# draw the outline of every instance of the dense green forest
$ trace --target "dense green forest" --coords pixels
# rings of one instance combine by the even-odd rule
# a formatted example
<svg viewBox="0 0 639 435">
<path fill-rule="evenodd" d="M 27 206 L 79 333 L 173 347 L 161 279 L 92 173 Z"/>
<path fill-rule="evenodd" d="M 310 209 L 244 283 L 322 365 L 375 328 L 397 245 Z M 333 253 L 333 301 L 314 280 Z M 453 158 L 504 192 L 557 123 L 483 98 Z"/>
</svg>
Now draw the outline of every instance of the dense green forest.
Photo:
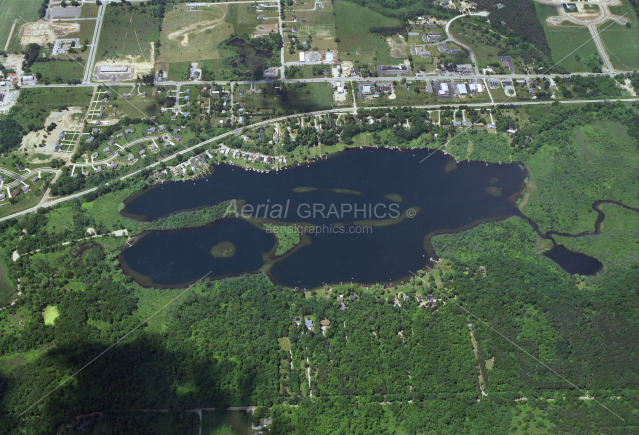
<svg viewBox="0 0 639 435">
<path fill-rule="evenodd" d="M 125 199 L 137 190 L 149 187 L 148 171 L 108 185 L 77 199 L 0 223 L 0 257 L 9 287 L 21 291 L 14 306 L 0 311 L 0 433 L 52 434 L 67 425 L 78 433 L 119 434 L 196 433 L 198 422 L 188 409 L 254 405 L 273 419 L 272 434 L 376 434 L 637 433 L 639 429 L 639 315 L 638 212 L 610 203 L 598 205 L 605 216 L 596 235 L 594 202 L 607 199 L 637 208 L 639 114 L 635 105 L 604 103 L 517 108 L 497 107 L 492 113 L 499 132 L 516 127 L 516 134 L 452 133 L 428 126 L 425 113 L 409 108 L 385 109 L 383 122 L 371 124 L 348 118 L 343 126 L 328 118 L 320 135 L 355 143 L 366 133 L 378 146 L 443 147 L 443 142 L 422 133 L 441 131 L 449 141 L 446 150 L 455 157 L 518 162 L 528 171 L 526 195 L 519 201 L 520 210 L 542 230 L 573 234 L 553 236 L 557 242 L 600 259 L 606 267 L 595 276 L 569 275 L 543 254 L 551 245 L 522 217 L 484 224 L 463 232 L 432 237 L 432 245 L 440 260 L 433 270 L 426 269 L 401 285 L 329 286 L 308 291 L 277 286 L 260 274 L 202 282 L 187 290 L 143 288 L 122 272 L 117 257 L 125 238 L 109 236 L 86 239 L 89 226 L 101 235 L 126 227 L 131 235 L 145 229 L 168 229 L 205 225 L 224 216 L 225 204 L 168 216 L 151 223 L 134 221 L 121 215 Z M 49 392 L 103 352 L 102 356 L 40 402 Z M 466 116 L 476 121 L 489 117 L 485 111 L 469 109 Z M 167 413 L 142 413 L 142 409 L 167 409 Z M 410 120 L 411 130 L 392 127 Z M 14 249 L 22 255 L 13 261 Z"/>
</svg>

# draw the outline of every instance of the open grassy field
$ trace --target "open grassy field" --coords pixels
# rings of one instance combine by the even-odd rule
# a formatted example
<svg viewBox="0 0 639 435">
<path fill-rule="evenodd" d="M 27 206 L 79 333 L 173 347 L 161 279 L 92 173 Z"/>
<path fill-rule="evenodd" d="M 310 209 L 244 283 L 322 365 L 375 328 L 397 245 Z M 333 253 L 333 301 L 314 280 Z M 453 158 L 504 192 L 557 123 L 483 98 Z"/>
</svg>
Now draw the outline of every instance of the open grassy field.
<svg viewBox="0 0 639 435">
<path fill-rule="evenodd" d="M 54 323 L 56 318 L 59 317 L 59 312 L 56 306 L 50 305 L 44 309 L 43 314 L 44 321 L 45 325 L 53 325 Z"/>
<path fill-rule="evenodd" d="M 99 8 L 96 4 L 88 3 L 84 3 L 82 6 L 81 14 L 80 18 L 93 18 L 97 17 Z"/>
<path fill-rule="evenodd" d="M 48 222 L 47 232 L 48 231 L 54 234 L 57 234 L 68 229 L 71 230 L 73 227 L 73 218 L 72 211 L 71 207 L 61 207 L 63 208 L 58 208 L 50 212 Z"/>
<path fill-rule="evenodd" d="M 630 21 L 632 27 L 628 28 L 617 23 L 607 22 L 599 26 L 598 30 L 606 52 L 613 66 L 616 70 L 629 71 L 637 70 L 639 63 L 639 20 L 630 2 L 624 1 L 622 6 L 618 7 L 610 7 L 610 12 L 622 16 Z"/>
<path fill-rule="evenodd" d="M 272 20 L 260 20 L 256 17 L 261 13 L 258 13 L 256 4 L 234 4 L 228 5 L 228 11 L 225 18 L 225 21 L 232 26 L 235 32 L 239 34 L 246 33 L 250 35 L 254 34 L 257 30 L 257 26 L 264 23 L 269 24 L 275 23 L 279 20 L 274 19 Z"/>
<path fill-rule="evenodd" d="M 119 211 L 124 207 L 120 205 L 128 196 L 135 192 L 136 188 L 132 187 L 115 192 L 109 193 L 100 197 L 93 201 L 82 204 L 82 208 L 88 211 L 97 221 L 114 230 L 120 228 L 121 223 L 130 231 L 134 231 L 137 227 L 137 223 L 130 219 L 122 217 Z"/>
<path fill-rule="evenodd" d="M 546 24 L 546 18 L 558 15 L 555 7 L 536 3 L 535 4 L 537 15 L 544 29 L 548 43 L 551 49 L 552 57 L 553 62 L 564 68 L 570 72 L 591 72 L 592 70 L 583 59 L 587 56 L 595 56 L 599 59 L 597 47 L 591 36 L 587 27 L 571 24 L 564 23 L 558 26 Z M 581 61 L 576 60 L 576 55 L 582 57 Z"/>
<path fill-rule="evenodd" d="M 173 62 L 192 61 L 219 58 L 220 54 L 217 48 L 220 42 L 233 33 L 233 25 L 224 21 L 228 11 L 227 5 L 215 5 L 204 10 L 196 12 L 185 10 L 186 7 L 178 8 L 166 15 L 162 25 L 160 55 L 157 62 L 169 61 Z"/>
<path fill-rule="evenodd" d="M 264 89 L 262 94 L 247 94 L 241 99 L 236 97 L 235 102 L 244 101 L 247 108 L 260 109 L 272 109 L 277 113 L 289 110 L 295 112 L 308 112 L 328 109 L 332 108 L 332 90 L 329 83 L 307 83 L 291 84 L 287 85 L 287 97 L 284 102 L 278 95 L 273 83 L 269 83 L 260 86 Z M 251 85 L 239 85 L 236 89 L 248 90 Z"/>
<path fill-rule="evenodd" d="M 390 48 L 384 37 L 369 32 L 370 27 L 386 27 L 399 25 L 399 19 L 386 17 L 367 8 L 346 0 L 336 0 L 334 4 L 336 15 L 336 21 L 335 25 L 336 33 L 340 40 L 338 44 L 339 54 L 339 59 L 381 64 L 398 64 L 403 62 L 403 58 L 393 58 L 390 54 Z M 372 59 L 364 59 L 364 56 L 355 54 L 358 50 L 362 52 L 373 52 Z"/>
<path fill-rule="evenodd" d="M 154 51 L 153 44 L 159 38 L 158 21 L 153 15 L 151 8 L 138 8 L 109 5 L 106 10 L 96 57 L 97 62 L 112 59 L 134 59 L 138 62 L 150 62 Z"/>
<path fill-rule="evenodd" d="M 14 36 L 20 25 L 24 23 L 23 19 L 29 22 L 36 21 L 38 18 L 38 11 L 42 2 L 41 0 L 0 0 L 0 11 L 3 11 L 0 15 L 0 49 L 4 49 L 4 47 L 12 27 L 14 20 L 18 19 L 14 32 Z"/>
<path fill-rule="evenodd" d="M 38 73 L 42 74 L 41 82 L 45 84 L 48 82 L 55 83 L 65 83 L 69 80 L 82 80 L 85 69 L 85 62 L 68 61 L 66 60 L 57 60 L 52 62 L 40 63 L 34 63 L 30 69 L 31 73 L 35 74 Z"/>
<path fill-rule="evenodd" d="M 218 410 L 214 411 L 203 411 L 201 424 L 202 434 L 211 435 L 248 435 L 252 434 L 251 425 L 248 413 L 244 411 L 233 411 Z"/>
</svg>

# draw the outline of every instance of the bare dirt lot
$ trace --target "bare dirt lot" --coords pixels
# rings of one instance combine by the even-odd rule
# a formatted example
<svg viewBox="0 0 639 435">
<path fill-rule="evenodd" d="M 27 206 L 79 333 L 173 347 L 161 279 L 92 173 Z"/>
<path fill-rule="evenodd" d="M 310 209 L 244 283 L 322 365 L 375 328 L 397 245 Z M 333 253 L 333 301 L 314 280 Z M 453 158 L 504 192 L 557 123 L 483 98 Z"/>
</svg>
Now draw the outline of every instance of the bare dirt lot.
<svg viewBox="0 0 639 435">
<path fill-rule="evenodd" d="M 386 38 L 386 41 L 389 46 L 390 55 L 394 58 L 402 59 L 407 57 L 407 50 L 408 46 L 402 35 L 396 36 Z"/>
<path fill-rule="evenodd" d="M 44 46 L 49 42 L 54 43 L 57 37 L 61 38 L 68 34 L 78 32 L 80 31 L 80 24 L 76 23 L 51 23 L 43 21 L 36 21 L 38 22 L 24 24 L 20 29 L 21 35 L 21 44 L 26 45 L 34 43 Z"/>
<path fill-rule="evenodd" d="M 59 141 L 60 132 L 78 130 L 83 124 L 84 113 L 82 109 L 78 107 L 70 107 L 69 110 L 52 112 L 46 119 L 44 129 L 32 132 L 23 137 L 19 151 L 26 151 L 29 160 L 37 159 L 35 154 L 44 154 L 51 155 L 51 158 L 67 158 L 68 154 L 54 151 L 55 146 Z M 51 123 L 56 123 L 56 128 L 47 133 L 46 129 Z M 44 147 L 40 146 L 44 140 Z"/>
</svg>

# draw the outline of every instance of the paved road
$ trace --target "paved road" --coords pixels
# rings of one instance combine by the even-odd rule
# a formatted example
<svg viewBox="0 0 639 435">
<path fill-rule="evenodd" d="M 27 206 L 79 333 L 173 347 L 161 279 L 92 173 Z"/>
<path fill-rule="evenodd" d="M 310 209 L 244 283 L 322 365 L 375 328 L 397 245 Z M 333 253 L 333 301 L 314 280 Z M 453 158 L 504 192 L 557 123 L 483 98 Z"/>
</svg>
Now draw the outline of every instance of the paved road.
<svg viewBox="0 0 639 435">
<path fill-rule="evenodd" d="M 185 154 L 205 145 L 218 141 L 232 135 L 237 135 L 241 133 L 242 128 L 237 128 L 177 152 L 157 162 L 148 165 L 145 169 L 149 169 L 159 165 L 163 162 L 167 162 L 173 159 L 179 154 Z M 352 114 L 354 108 L 350 108 L 333 109 L 285 116 L 271 119 L 249 125 L 252 128 L 296 117 L 302 117 L 333 113 L 341 113 Z M 48 207 L 80 197 L 98 189 L 95 187 L 66 197 L 58 198 L 47 203 L 22 211 L 18 212 L 6 217 L 0 218 L 0 222 L 9 219 L 21 216 L 35 211 L 40 207 Z M 553 104 L 555 100 L 547 100 L 545 101 L 539 101 L 517 102 L 517 105 L 528 105 Z M 558 102 L 561 104 L 578 104 L 603 102 L 601 100 L 575 100 L 571 101 Z M 441 104 L 434 105 L 412 106 L 413 108 L 440 110 Z M 468 107 L 491 107 L 493 103 L 476 103 L 474 104 L 462 104 Z M 630 102 L 639 101 L 639 98 L 626 98 L 624 99 L 615 99 L 609 101 L 615 101 Z M 142 169 L 123 176 L 119 180 L 124 180 L 141 172 Z M 374 108 L 392 108 L 397 106 L 383 106 Z"/>
<path fill-rule="evenodd" d="M 120 147 L 126 150 L 134 145 L 147 141 L 155 140 L 159 139 L 159 136 L 150 136 L 146 137 L 140 138 L 126 144 L 120 146 L 115 150 L 113 155 L 103 160 L 97 161 L 92 161 L 89 163 L 69 163 L 69 166 L 72 166 L 80 168 L 85 167 L 91 167 L 105 165 L 110 163 L 118 157 L 118 151 L 120 151 Z"/>
<path fill-rule="evenodd" d="M 94 65 L 101 31 L 106 8 L 106 3 L 104 3 L 100 6 L 99 6 L 97 19 L 91 46 L 87 59 L 85 71 L 83 79 L 83 83 L 90 85 L 92 84 L 91 79 L 92 73 L 94 69 Z"/>
</svg>

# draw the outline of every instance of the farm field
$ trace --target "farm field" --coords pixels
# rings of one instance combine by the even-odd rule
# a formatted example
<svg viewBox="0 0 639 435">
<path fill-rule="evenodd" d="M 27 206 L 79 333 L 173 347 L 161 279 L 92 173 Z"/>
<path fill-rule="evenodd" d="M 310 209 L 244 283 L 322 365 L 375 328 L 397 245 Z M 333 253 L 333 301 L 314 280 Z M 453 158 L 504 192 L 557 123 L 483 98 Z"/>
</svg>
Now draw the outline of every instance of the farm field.
<svg viewBox="0 0 639 435">
<path fill-rule="evenodd" d="M 179 7 L 167 14 L 162 25 L 160 55 L 156 61 L 161 62 L 175 62 L 194 61 L 219 58 L 221 53 L 217 45 L 233 33 L 234 26 L 224 21 L 228 11 L 227 5 L 215 5 L 201 11 L 195 12 L 187 11 L 185 6 Z"/>
<path fill-rule="evenodd" d="M 159 39 L 158 23 L 151 8 L 135 7 L 137 8 L 109 5 L 106 10 L 96 57 L 96 61 L 117 60 L 121 61 L 152 62 L 155 42 Z"/>
<path fill-rule="evenodd" d="M 398 19 L 386 17 L 367 8 L 345 0 L 336 0 L 334 5 L 336 14 L 336 22 L 335 27 L 337 36 L 341 39 L 338 45 L 340 60 L 358 61 L 364 63 L 389 64 L 399 64 L 403 62 L 403 58 L 397 58 L 391 57 L 389 45 L 381 35 L 374 35 L 369 32 L 370 27 L 387 27 L 400 25 Z M 362 52 L 359 56 L 356 51 Z M 352 19 L 358 17 L 357 21 Z"/>
<path fill-rule="evenodd" d="M 631 24 L 630 28 L 609 21 L 599 26 L 598 30 L 606 52 L 615 70 L 632 71 L 636 70 L 639 63 L 639 20 L 634 10 L 628 1 L 624 1 L 622 6 L 609 8 L 612 13 L 623 16 L 629 20 Z"/>
<path fill-rule="evenodd" d="M 551 49 L 552 57 L 553 62 L 571 72 L 591 72 L 592 70 L 583 59 L 587 56 L 595 56 L 600 59 L 596 45 L 586 27 L 570 24 L 564 24 L 557 26 L 551 26 L 546 23 L 546 18 L 557 15 L 556 8 L 552 6 L 535 4 L 537 15 L 544 29 L 548 43 Z M 577 61 L 576 56 L 582 57 L 582 61 Z"/>
<path fill-rule="evenodd" d="M 25 24 L 19 16 L 30 22 L 38 20 L 38 11 L 42 3 L 42 0 L 23 0 L 19 1 L 13 0 L 0 0 L 0 11 L 3 11 L 0 15 L 0 49 L 3 50 L 13 24 L 13 21 L 17 19 L 16 27 L 14 31 L 14 37 L 17 32 L 21 24 Z"/>
</svg>

